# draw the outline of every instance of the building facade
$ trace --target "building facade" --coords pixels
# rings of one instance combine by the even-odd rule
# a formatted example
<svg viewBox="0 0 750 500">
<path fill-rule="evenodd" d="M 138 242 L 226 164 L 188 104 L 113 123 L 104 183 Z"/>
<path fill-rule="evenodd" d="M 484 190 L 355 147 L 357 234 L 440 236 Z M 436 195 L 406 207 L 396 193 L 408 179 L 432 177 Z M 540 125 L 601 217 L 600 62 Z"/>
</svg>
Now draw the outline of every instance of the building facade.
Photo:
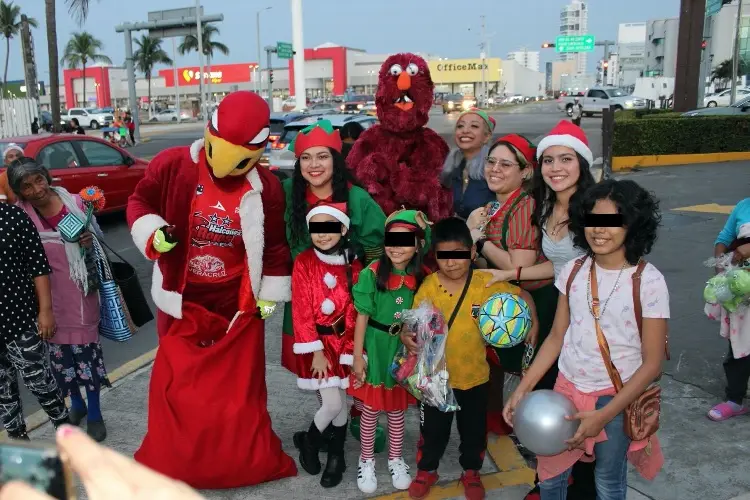
<svg viewBox="0 0 750 500">
<path fill-rule="evenodd" d="M 645 47 L 646 54 L 644 60 L 644 76 L 661 76 L 670 78 L 675 76 L 676 70 L 677 52 L 679 29 L 679 18 L 667 18 L 647 21 Z"/>
<path fill-rule="evenodd" d="M 588 34 L 588 11 L 586 2 L 582 0 L 572 0 L 572 3 L 562 8 L 560 16 L 560 35 L 583 35 Z M 575 61 L 575 72 L 581 74 L 586 73 L 588 60 L 588 55 L 585 53 L 561 53 L 558 57 L 560 61 Z"/>
<path fill-rule="evenodd" d="M 545 74 L 525 67 L 515 60 L 504 60 L 502 63 L 502 68 L 501 72 L 502 78 L 501 82 L 502 90 L 498 95 L 522 95 L 528 97 L 535 97 L 545 95 L 545 84 L 546 78 Z"/>
<path fill-rule="evenodd" d="M 530 51 L 525 47 L 516 51 L 508 53 L 507 58 L 509 60 L 514 60 L 524 67 L 533 71 L 540 72 L 540 51 Z"/>
<path fill-rule="evenodd" d="M 646 50 L 647 22 L 641 22 L 639 23 L 621 23 L 618 28 L 618 35 L 616 52 L 617 54 L 616 63 L 617 67 L 614 76 L 613 84 L 620 87 L 629 87 L 634 85 L 637 78 L 641 77 L 644 71 Z"/>
</svg>

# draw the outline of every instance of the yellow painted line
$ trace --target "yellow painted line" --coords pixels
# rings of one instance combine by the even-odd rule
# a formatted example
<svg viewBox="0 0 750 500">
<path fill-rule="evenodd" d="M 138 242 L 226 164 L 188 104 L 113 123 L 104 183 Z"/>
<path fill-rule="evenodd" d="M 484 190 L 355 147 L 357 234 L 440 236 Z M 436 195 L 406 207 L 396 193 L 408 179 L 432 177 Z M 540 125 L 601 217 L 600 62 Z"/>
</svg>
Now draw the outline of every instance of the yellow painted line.
<svg viewBox="0 0 750 500">
<path fill-rule="evenodd" d="M 733 205 L 721 205 L 714 203 L 709 203 L 711 204 L 696 205 L 672 209 L 672 211 L 680 211 L 701 212 L 705 213 L 730 214 L 734 207 Z"/>
<path fill-rule="evenodd" d="M 612 171 L 619 171 L 628 170 L 634 168 L 639 168 L 663 166 L 688 165 L 707 163 L 716 163 L 745 160 L 750 160 L 750 152 L 729 152 L 725 153 L 689 154 L 663 155 L 629 156 L 613 157 Z"/>
<path fill-rule="evenodd" d="M 108 376 L 110 383 L 114 384 L 117 381 L 129 375 L 152 362 L 153 362 L 158 348 L 155 348 L 128 362 L 109 373 Z M 50 420 L 43 410 L 39 410 L 25 419 L 28 433 L 40 427 Z M 7 432 L 3 429 L 0 433 L 0 439 L 7 439 Z M 70 407 L 70 397 L 66 398 L 66 405 Z"/>
<path fill-rule="evenodd" d="M 482 475 L 482 482 L 487 492 L 518 485 L 526 485 L 533 486 L 536 472 L 528 466 L 518 450 L 515 444 L 509 436 L 500 436 L 498 437 L 490 437 L 487 448 L 487 452 L 499 471 L 494 473 Z M 463 487 L 457 479 L 447 482 L 440 482 L 432 487 L 429 495 L 425 498 L 429 500 L 443 500 L 463 496 Z M 378 500 L 401 500 L 409 498 L 408 492 L 398 492 L 377 497 Z"/>
</svg>

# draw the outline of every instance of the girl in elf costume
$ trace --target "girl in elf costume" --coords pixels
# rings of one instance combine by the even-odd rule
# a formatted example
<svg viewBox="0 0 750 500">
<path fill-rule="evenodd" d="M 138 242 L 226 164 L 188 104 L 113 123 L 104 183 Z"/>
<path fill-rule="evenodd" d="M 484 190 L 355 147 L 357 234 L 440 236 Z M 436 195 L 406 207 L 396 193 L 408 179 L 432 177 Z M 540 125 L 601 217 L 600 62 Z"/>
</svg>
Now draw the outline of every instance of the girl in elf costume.
<svg viewBox="0 0 750 500">
<path fill-rule="evenodd" d="M 309 209 L 320 203 L 333 204 L 346 213 L 350 220 L 347 237 L 359 260 L 366 263 L 378 258 L 382 253 L 385 216 L 380 208 L 365 190 L 352 184 L 342 153 L 343 146 L 339 131 L 334 129 L 329 120 L 319 120 L 314 124 L 300 131 L 288 148 L 295 153 L 297 159 L 292 177 L 283 182 L 286 199 L 285 217 L 287 239 L 293 259 L 312 246 L 306 220 Z M 293 348 L 295 341 L 292 317 L 293 303 L 286 303 L 284 314 L 282 344 L 282 366 L 298 376 L 296 357 Z M 352 411 L 352 429 L 354 436 L 358 437 L 359 419 L 362 410 L 361 403 L 355 399 Z M 378 428 L 378 452 L 383 450 L 385 443 L 385 436 L 383 428 Z M 333 437 L 330 429 L 325 432 L 322 449 L 327 449 L 327 442 Z M 301 440 L 301 433 L 294 440 Z"/>
<path fill-rule="evenodd" d="M 377 420 L 380 412 L 386 412 L 388 423 L 388 465 L 394 488 L 405 491 L 411 484 L 408 468 L 402 457 L 402 447 L 404 435 L 404 412 L 414 400 L 391 376 L 390 366 L 400 345 L 399 330 L 401 311 L 411 308 L 414 295 L 425 274 L 422 262 L 424 250 L 429 244 L 430 229 L 425 214 L 414 210 L 403 210 L 392 213 L 385 223 L 385 255 L 364 269 L 352 291 L 357 316 L 354 337 L 353 365 L 354 375 L 353 385 L 348 393 L 364 402 L 364 409 L 361 419 L 361 454 L 358 466 L 358 487 L 365 494 L 375 493 L 377 486 L 374 459 L 374 444 Z"/>
<path fill-rule="evenodd" d="M 302 252 L 295 261 L 292 279 L 293 318 L 295 327 L 294 352 L 297 356 L 298 388 L 305 390 L 318 390 L 321 397 L 321 407 L 316 413 L 308 431 L 295 434 L 295 445 L 300 451 L 300 465 L 313 476 L 321 472 L 321 464 L 318 456 L 323 440 L 322 432 L 332 424 L 332 436 L 327 447 L 328 457 L 326 467 L 321 478 L 321 486 L 328 488 L 334 487 L 341 482 L 345 470 L 344 447 L 347 419 L 346 389 L 349 385 L 349 376 L 352 359 L 352 343 L 356 312 L 352 303 L 350 290 L 356 281 L 362 266 L 350 248 L 346 237 L 350 224 L 349 216 L 334 205 L 319 204 L 310 210 L 306 217 L 313 247 Z"/>
</svg>

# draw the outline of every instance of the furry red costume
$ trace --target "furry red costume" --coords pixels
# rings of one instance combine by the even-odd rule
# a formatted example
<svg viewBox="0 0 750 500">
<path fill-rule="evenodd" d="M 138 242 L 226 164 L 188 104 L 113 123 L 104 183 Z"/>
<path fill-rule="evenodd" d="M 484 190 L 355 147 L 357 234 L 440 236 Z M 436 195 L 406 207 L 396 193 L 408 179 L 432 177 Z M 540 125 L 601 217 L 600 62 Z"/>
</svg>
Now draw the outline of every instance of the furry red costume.
<svg viewBox="0 0 750 500">
<path fill-rule="evenodd" d="M 203 139 L 188 147 L 171 148 L 156 155 L 128 203 L 127 218 L 135 244 L 148 259 L 155 260 L 151 293 L 158 310 L 159 348 L 153 368 L 149 396 L 148 431 L 134 458 L 147 466 L 197 488 L 217 489 L 246 486 L 297 474 L 294 461 L 282 451 L 280 441 L 273 431 L 267 409 L 267 392 L 265 382 L 264 327 L 257 305 L 290 300 L 290 274 L 291 260 L 284 233 L 284 195 L 279 180 L 267 170 L 255 167 L 268 141 L 270 112 L 265 102 L 253 92 L 234 92 L 224 99 L 207 126 Z M 162 244 L 166 234 L 172 235 L 166 249 Z"/>
<path fill-rule="evenodd" d="M 414 54 L 404 53 L 390 56 L 381 67 L 376 97 L 377 113 L 380 123 L 363 132 L 346 159 L 355 177 L 388 215 L 403 207 L 423 211 L 431 220 L 436 221 L 452 215 L 452 193 L 440 184 L 439 178 L 449 147 L 441 137 L 431 129 L 425 128 L 433 102 L 434 87 L 427 62 Z"/>
</svg>

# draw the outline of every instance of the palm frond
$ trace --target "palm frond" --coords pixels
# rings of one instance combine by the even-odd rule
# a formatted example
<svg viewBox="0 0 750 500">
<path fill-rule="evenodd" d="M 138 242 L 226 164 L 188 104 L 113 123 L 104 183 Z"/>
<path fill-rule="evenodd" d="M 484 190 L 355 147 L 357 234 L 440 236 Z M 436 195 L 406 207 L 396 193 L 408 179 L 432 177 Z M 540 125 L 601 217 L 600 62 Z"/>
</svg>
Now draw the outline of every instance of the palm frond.
<svg viewBox="0 0 750 500">
<path fill-rule="evenodd" d="M 229 55 L 229 50 L 228 46 L 220 42 L 211 41 L 210 46 L 212 54 L 215 49 L 225 55 Z"/>
<path fill-rule="evenodd" d="M 69 13 L 79 26 L 83 26 L 87 18 L 89 11 L 90 4 L 90 0 L 65 0 L 65 3 L 68 5 Z"/>
</svg>

